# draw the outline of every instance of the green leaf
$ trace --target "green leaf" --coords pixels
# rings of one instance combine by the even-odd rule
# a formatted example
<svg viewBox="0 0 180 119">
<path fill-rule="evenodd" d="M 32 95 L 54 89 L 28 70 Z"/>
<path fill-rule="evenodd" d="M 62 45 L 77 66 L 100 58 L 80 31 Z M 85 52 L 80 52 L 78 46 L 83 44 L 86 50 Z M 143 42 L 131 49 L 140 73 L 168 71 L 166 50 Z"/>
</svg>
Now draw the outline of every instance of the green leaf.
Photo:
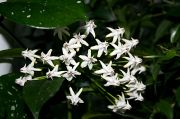
<svg viewBox="0 0 180 119">
<path fill-rule="evenodd" d="M 180 88 L 179 86 L 176 90 L 176 100 L 178 104 L 179 108 L 180 106 Z"/>
<path fill-rule="evenodd" d="M 179 41 L 177 40 L 180 40 L 180 23 L 176 28 L 172 30 L 170 39 L 171 43 L 175 43 Z"/>
<path fill-rule="evenodd" d="M 158 27 L 156 31 L 155 36 L 154 43 L 155 43 L 161 38 L 168 32 L 169 32 L 169 28 L 171 24 L 171 22 L 167 20 L 162 21 L 161 23 Z"/>
<path fill-rule="evenodd" d="M 176 56 L 177 55 L 176 50 L 172 50 L 174 49 L 167 51 L 168 52 L 164 55 L 166 56 L 164 56 L 160 59 L 161 61 L 164 60 L 169 60 Z"/>
<path fill-rule="evenodd" d="M 165 115 L 168 119 L 173 119 L 173 108 L 172 108 L 170 103 L 169 102 L 165 100 L 161 100 L 157 105 L 158 111 Z"/>
<path fill-rule="evenodd" d="M 22 96 L 22 87 L 16 84 L 15 83 L 15 79 L 19 78 L 20 75 L 18 74 L 6 74 L 8 75 L 1 76 L 0 79 L 0 103 L 1 101 L 0 108 L 1 112 L 0 114 L 0 118 L 3 119 L 32 119 L 32 116 L 29 109 L 28 108 L 25 103 Z"/>
<path fill-rule="evenodd" d="M 9 49 L 0 51 L 0 58 L 9 58 L 18 57 L 22 57 L 21 52 L 22 54 L 23 49 L 19 48 L 15 48 L 13 49 Z"/>
<path fill-rule="evenodd" d="M 41 108 L 45 102 L 53 96 L 54 96 L 54 94 L 58 91 L 61 86 L 64 79 L 62 78 L 54 78 L 54 80 L 40 80 L 27 82 L 27 83 L 24 87 L 23 92 L 23 96 L 25 100 L 26 103 L 30 109 L 35 119 L 38 119 L 39 113 Z"/>
<path fill-rule="evenodd" d="M 0 13 L 8 19 L 9 19 L 18 23 L 28 25 L 32 27 L 41 28 L 51 29 L 52 28 L 66 26 L 74 22 L 79 20 L 83 20 L 87 17 L 85 17 L 85 12 L 83 3 L 77 3 L 77 1 L 75 0 L 11 0 L 7 2 L 5 2 L 0 4 Z"/>
<path fill-rule="evenodd" d="M 159 75 L 160 67 L 160 65 L 156 63 L 154 64 L 152 64 L 150 68 L 151 69 L 151 73 L 154 80 L 156 80 L 158 75 Z"/>
</svg>

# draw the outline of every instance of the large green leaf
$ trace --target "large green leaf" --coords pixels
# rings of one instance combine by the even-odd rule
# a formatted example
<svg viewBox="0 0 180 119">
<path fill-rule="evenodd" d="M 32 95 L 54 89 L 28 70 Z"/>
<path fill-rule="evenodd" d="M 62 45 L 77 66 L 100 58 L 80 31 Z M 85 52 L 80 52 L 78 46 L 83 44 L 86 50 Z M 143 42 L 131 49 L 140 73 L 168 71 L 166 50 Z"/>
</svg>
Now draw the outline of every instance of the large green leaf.
<svg viewBox="0 0 180 119">
<path fill-rule="evenodd" d="M 23 93 L 24 95 L 23 96 L 27 105 L 28 105 L 31 111 L 32 112 L 35 119 L 38 119 L 39 113 L 41 108 L 45 102 L 53 96 L 54 96 L 54 94 L 58 91 L 61 86 L 62 83 L 64 79 L 62 78 L 54 78 L 54 80 L 40 80 L 27 82 L 27 83 L 24 88 Z"/>
<path fill-rule="evenodd" d="M 51 28 L 69 25 L 70 24 L 78 20 L 82 20 L 86 18 L 85 15 L 85 13 L 83 3 L 76 2 L 78 1 L 76 0 L 11 0 L 7 2 L 5 2 L 0 4 L 0 13 L 8 19 L 15 21 L 15 22 L 27 25 L 34 27 L 41 28 Z"/>
<path fill-rule="evenodd" d="M 22 57 L 21 52 L 22 54 L 23 49 L 19 48 L 15 48 L 13 49 L 9 49 L 0 51 L 0 59 L 3 58 L 9 58 L 18 57 Z"/>
<path fill-rule="evenodd" d="M 22 96 L 22 87 L 18 86 L 20 85 L 15 84 L 15 80 L 17 77 L 18 79 L 20 75 L 18 74 L 9 74 L 0 77 L 0 112 L 0 119 L 32 119 L 32 115 L 31 114 L 29 109 L 28 111 L 28 108 L 25 103 Z"/>
</svg>

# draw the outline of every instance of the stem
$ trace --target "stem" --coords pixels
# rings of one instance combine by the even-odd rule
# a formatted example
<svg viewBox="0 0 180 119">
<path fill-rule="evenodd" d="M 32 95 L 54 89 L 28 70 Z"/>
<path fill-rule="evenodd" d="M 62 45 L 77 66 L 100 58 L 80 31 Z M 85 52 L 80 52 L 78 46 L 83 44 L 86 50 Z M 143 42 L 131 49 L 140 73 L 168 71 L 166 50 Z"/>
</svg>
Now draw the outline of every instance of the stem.
<svg viewBox="0 0 180 119">
<path fill-rule="evenodd" d="M 22 48 L 26 49 L 26 47 L 14 34 L 7 28 L 6 27 L 3 23 L 0 22 L 0 26 L 14 39 L 12 40 L 15 40 Z"/>
<path fill-rule="evenodd" d="M 72 119 L 71 107 L 70 103 L 67 102 L 68 112 L 68 116 L 67 114 L 68 118 L 68 119 Z"/>
<path fill-rule="evenodd" d="M 114 101 L 116 98 L 108 92 L 101 86 L 98 84 L 99 83 L 92 79 L 90 80 L 98 87 L 99 91 L 103 94 L 105 94 L 105 97 L 113 104 L 115 103 L 111 100 L 113 99 Z"/>
</svg>

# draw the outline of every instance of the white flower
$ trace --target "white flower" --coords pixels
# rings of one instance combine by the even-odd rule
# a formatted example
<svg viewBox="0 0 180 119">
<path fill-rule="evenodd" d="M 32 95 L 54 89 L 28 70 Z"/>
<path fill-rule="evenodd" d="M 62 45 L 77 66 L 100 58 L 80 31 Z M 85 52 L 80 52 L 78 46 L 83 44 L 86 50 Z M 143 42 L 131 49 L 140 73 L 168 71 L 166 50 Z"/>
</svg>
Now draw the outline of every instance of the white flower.
<svg viewBox="0 0 180 119">
<path fill-rule="evenodd" d="M 101 57 L 101 56 L 103 53 L 103 51 L 106 55 L 107 53 L 107 49 L 109 45 L 108 42 L 104 41 L 106 42 L 101 42 L 100 40 L 96 39 L 95 39 L 98 45 L 92 46 L 91 49 L 94 50 L 98 50 L 98 54 L 97 57 Z"/>
<path fill-rule="evenodd" d="M 131 72 L 132 75 L 135 75 L 138 71 L 139 73 L 137 74 L 139 74 L 145 71 L 147 69 L 143 66 L 141 66 L 137 65 L 139 66 L 135 66 Z"/>
<path fill-rule="evenodd" d="M 117 40 L 120 41 L 121 37 L 122 37 L 125 31 L 125 29 L 123 28 L 118 27 L 118 29 L 114 29 L 109 27 L 106 28 L 108 29 L 112 32 L 105 36 L 108 37 L 113 37 L 113 39 L 112 43 L 114 44 Z"/>
<path fill-rule="evenodd" d="M 69 81 L 70 81 L 74 78 L 72 77 L 75 77 L 75 75 L 81 75 L 81 73 L 77 71 L 76 70 L 77 66 L 78 68 L 79 63 L 77 63 L 73 68 L 70 66 L 66 66 L 67 68 L 67 72 L 66 70 L 64 75 L 63 73 L 63 77 L 67 79 Z"/>
<path fill-rule="evenodd" d="M 125 47 L 123 47 L 125 46 L 120 43 L 122 42 L 118 42 L 118 46 L 115 44 L 111 43 L 111 45 L 115 48 L 113 52 L 110 53 L 110 56 L 112 56 L 116 55 L 116 59 L 120 58 L 122 54 L 126 53 L 127 51 Z"/>
<path fill-rule="evenodd" d="M 45 62 L 49 64 L 50 66 L 54 67 L 54 65 L 52 61 L 53 60 L 59 59 L 59 57 L 53 56 L 51 56 L 52 49 L 51 49 L 46 53 L 48 54 L 44 54 L 42 51 L 41 55 L 41 59 L 43 62 L 44 63 Z"/>
<path fill-rule="evenodd" d="M 111 60 L 107 66 L 101 61 L 100 61 L 102 68 L 102 69 L 96 71 L 93 73 L 100 74 L 101 74 L 105 76 L 113 76 L 114 74 L 114 69 L 110 66 L 112 65 L 112 61 Z"/>
<path fill-rule="evenodd" d="M 19 86 L 24 86 L 24 85 L 27 81 L 28 80 L 32 80 L 32 76 L 30 75 L 26 75 L 28 76 L 21 77 L 15 80 L 15 83 L 21 85 Z"/>
<path fill-rule="evenodd" d="M 58 27 L 60 28 L 56 28 L 54 32 L 54 37 L 57 33 L 60 40 L 64 39 L 62 38 L 63 36 L 64 35 L 70 36 L 70 33 L 66 30 L 69 30 L 68 27 Z"/>
<path fill-rule="evenodd" d="M 76 52 L 74 49 L 78 49 L 82 46 L 79 44 L 69 43 L 65 42 L 63 45 L 63 48 L 67 50 L 68 52 L 75 53 L 73 52 L 77 53 Z"/>
<path fill-rule="evenodd" d="M 132 48 L 138 44 L 139 43 L 138 39 L 135 39 L 131 38 L 131 40 L 128 40 L 123 38 L 122 40 L 126 43 L 124 45 L 129 53 L 130 49 L 131 51 L 131 47 Z"/>
<path fill-rule="evenodd" d="M 143 81 L 139 82 L 136 83 L 138 93 L 140 91 L 144 91 L 146 89 L 146 85 L 145 85 L 141 82 Z"/>
<path fill-rule="evenodd" d="M 86 38 L 86 35 L 80 35 L 80 32 L 79 34 L 75 34 L 73 37 L 75 38 L 70 39 L 69 43 L 72 44 L 80 44 L 81 45 L 82 44 L 88 46 L 90 45 L 83 39 Z"/>
<path fill-rule="evenodd" d="M 115 100 L 115 105 L 109 105 L 108 108 L 113 110 L 113 112 L 117 112 L 118 111 L 123 113 L 127 110 L 130 110 L 131 108 L 131 106 L 128 101 L 129 100 L 125 101 L 125 99 L 124 95 L 122 92 L 122 96 L 118 95 L 119 97 L 120 98 Z"/>
<path fill-rule="evenodd" d="M 136 80 L 134 81 L 136 82 L 133 82 L 126 84 L 126 88 L 127 86 L 129 88 L 128 92 L 134 91 L 135 90 L 139 92 L 141 92 L 145 90 L 146 86 L 146 85 L 143 84 L 143 83 Z"/>
<path fill-rule="evenodd" d="M 34 62 L 35 58 L 40 58 L 40 56 L 34 54 L 39 50 L 30 50 L 26 49 L 25 51 L 22 51 L 22 55 L 23 55 L 25 59 L 26 57 L 29 58 L 32 62 L 33 60 Z"/>
<path fill-rule="evenodd" d="M 90 32 L 92 34 L 95 39 L 95 35 L 94 28 L 96 28 L 96 26 L 93 20 L 91 20 L 85 23 L 87 24 L 83 27 L 86 29 L 85 35 L 86 34 L 87 36 Z"/>
<path fill-rule="evenodd" d="M 134 67 L 139 65 L 142 61 L 142 59 L 137 56 L 135 56 L 133 57 L 131 53 L 128 53 L 129 57 L 122 57 L 127 60 L 128 60 L 128 63 L 124 65 L 124 68 L 126 68 L 130 67 L 130 69 L 134 68 Z"/>
<path fill-rule="evenodd" d="M 135 100 L 139 101 L 143 101 L 144 99 L 141 94 L 142 93 L 139 93 Z"/>
<path fill-rule="evenodd" d="M 102 75 L 101 77 L 107 81 L 107 83 L 103 85 L 106 86 L 119 86 L 120 84 L 120 82 L 117 76 L 119 74 L 117 74 L 113 76 L 108 76 Z"/>
<path fill-rule="evenodd" d="M 70 100 L 72 104 L 73 105 L 77 105 L 77 103 L 84 103 L 84 101 L 80 98 L 79 97 L 79 96 L 81 93 L 83 89 L 82 88 L 75 94 L 71 87 L 69 87 L 70 95 L 71 96 L 66 96 L 66 98 Z"/>
<path fill-rule="evenodd" d="M 62 74 L 66 72 L 64 71 L 58 71 L 59 65 L 56 65 L 51 72 L 50 69 L 46 74 L 47 78 L 49 78 L 53 79 L 53 77 L 61 77 Z"/>
<path fill-rule="evenodd" d="M 73 56 L 75 56 L 76 52 L 72 52 L 68 53 L 68 51 L 64 48 L 62 48 L 63 55 L 62 55 L 58 58 L 63 61 L 66 65 L 71 65 L 69 64 L 75 65 L 76 63 L 74 59 L 73 60 Z"/>
<path fill-rule="evenodd" d="M 123 76 L 124 77 L 119 80 L 121 84 L 123 84 L 129 82 L 135 82 L 136 81 L 136 77 L 135 77 L 130 73 L 130 69 L 128 67 L 126 74 L 122 69 L 121 71 L 123 75 Z"/>
<path fill-rule="evenodd" d="M 25 63 L 24 68 L 23 66 L 20 70 L 22 73 L 29 74 L 33 76 L 34 75 L 34 71 L 41 71 L 41 69 L 39 68 L 34 68 L 34 61 L 32 61 L 27 67 Z"/>
<path fill-rule="evenodd" d="M 91 70 L 93 66 L 93 63 L 97 61 L 97 59 L 92 56 L 91 55 L 91 51 L 89 48 L 87 56 L 83 55 L 78 56 L 84 61 L 81 63 L 81 67 L 83 68 L 87 66 L 89 66 L 87 67 Z"/>
<path fill-rule="evenodd" d="M 126 94 L 130 97 L 126 99 L 134 99 L 139 101 L 143 101 L 144 99 L 141 94 L 142 93 L 137 93 L 136 89 L 135 91 L 127 92 Z"/>
</svg>

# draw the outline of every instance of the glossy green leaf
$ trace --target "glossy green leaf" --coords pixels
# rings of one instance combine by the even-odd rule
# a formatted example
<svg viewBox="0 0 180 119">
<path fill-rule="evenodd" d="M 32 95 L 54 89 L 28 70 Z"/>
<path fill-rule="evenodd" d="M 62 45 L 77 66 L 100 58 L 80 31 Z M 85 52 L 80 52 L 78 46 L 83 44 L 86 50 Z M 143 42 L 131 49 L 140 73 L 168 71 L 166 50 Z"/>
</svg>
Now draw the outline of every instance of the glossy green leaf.
<svg viewBox="0 0 180 119">
<path fill-rule="evenodd" d="M 35 119 L 38 119 L 39 113 L 41 109 L 41 108 L 45 102 L 53 96 L 54 96 L 54 94 L 58 91 L 61 86 L 62 83 L 64 79 L 62 78 L 54 78 L 54 80 L 43 80 L 31 81 L 26 84 L 23 91 L 23 96 L 25 100 L 26 103 L 30 109 Z"/>
<path fill-rule="evenodd" d="M 171 24 L 171 22 L 167 20 L 162 21 L 161 23 L 158 27 L 156 31 L 155 36 L 154 42 L 156 42 L 161 38 L 167 33 L 170 31 L 169 28 Z"/>
<path fill-rule="evenodd" d="M 173 108 L 172 108 L 170 103 L 165 100 L 161 100 L 157 105 L 158 111 L 165 115 L 167 118 L 168 119 L 173 119 Z"/>
<path fill-rule="evenodd" d="M 0 4 L 0 13 L 8 19 L 12 20 L 15 22 L 31 26 L 31 27 L 42 28 L 46 28 L 48 29 L 58 27 L 66 26 L 76 21 L 80 20 L 84 20 L 86 17 L 85 18 L 85 13 L 83 3 L 79 3 L 75 0 L 11 0 L 7 2 L 5 2 Z"/>
<path fill-rule="evenodd" d="M 179 25 L 174 29 L 172 30 L 170 39 L 171 43 L 175 43 L 179 41 L 177 40 L 180 40 L 180 25 Z"/>
<path fill-rule="evenodd" d="M 28 108 L 25 103 L 22 96 L 22 87 L 16 84 L 15 83 L 15 79 L 19 78 L 20 75 L 18 74 L 6 74 L 8 75 L 1 76 L 0 79 L 0 103 L 1 101 L 0 108 L 1 112 L 0 114 L 0 118 L 3 119 L 32 119 L 32 116 L 29 109 Z"/>
<path fill-rule="evenodd" d="M 179 86 L 176 90 L 176 100 L 180 108 L 180 88 Z"/>
<path fill-rule="evenodd" d="M 0 51 L 0 58 L 9 58 L 18 57 L 22 57 L 21 52 L 24 50 L 20 48 L 15 48 L 13 49 L 9 49 Z"/>
</svg>

